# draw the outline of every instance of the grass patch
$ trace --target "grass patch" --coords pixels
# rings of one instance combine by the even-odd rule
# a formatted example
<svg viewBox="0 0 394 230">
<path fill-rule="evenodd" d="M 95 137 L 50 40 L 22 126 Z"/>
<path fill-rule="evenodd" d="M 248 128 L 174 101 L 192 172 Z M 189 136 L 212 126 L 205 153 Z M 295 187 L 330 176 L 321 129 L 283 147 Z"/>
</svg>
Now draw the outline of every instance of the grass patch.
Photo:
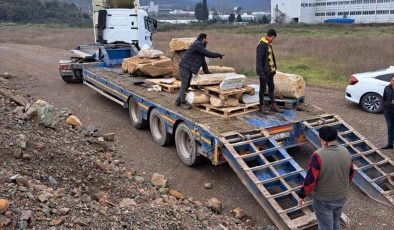
<svg viewBox="0 0 394 230">
<path fill-rule="evenodd" d="M 280 67 L 280 71 L 286 72 L 287 73 L 291 73 L 303 76 L 305 80 L 308 85 L 314 85 L 335 88 L 343 88 L 347 83 L 347 78 L 339 73 L 334 72 L 332 66 L 334 64 L 322 64 L 309 58 L 296 58 L 298 59 L 282 60 L 278 61 L 278 66 Z"/>
<path fill-rule="evenodd" d="M 285 35 L 309 37 L 336 38 L 346 36 L 346 37 L 385 36 L 394 36 L 394 25 L 390 24 L 374 24 L 362 25 L 358 24 L 350 25 L 339 25 L 321 24 L 315 25 L 297 24 L 289 25 L 266 25 L 248 26 L 239 28 L 235 28 L 235 33 L 239 34 L 243 34 L 260 35 L 265 33 L 268 28 L 274 28 L 278 31 L 278 36 Z"/>
</svg>

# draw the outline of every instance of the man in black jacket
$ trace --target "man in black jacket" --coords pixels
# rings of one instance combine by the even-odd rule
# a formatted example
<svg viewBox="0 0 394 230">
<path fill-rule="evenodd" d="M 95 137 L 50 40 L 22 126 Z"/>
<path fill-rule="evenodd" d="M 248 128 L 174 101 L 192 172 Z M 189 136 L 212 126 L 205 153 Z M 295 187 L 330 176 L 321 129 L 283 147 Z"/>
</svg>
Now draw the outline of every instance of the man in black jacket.
<svg viewBox="0 0 394 230">
<path fill-rule="evenodd" d="M 383 95 L 384 107 L 384 115 L 386 122 L 387 125 L 388 139 L 387 145 L 383 146 L 382 149 L 393 149 L 394 139 L 394 74 L 391 78 L 391 83 L 387 86 L 385 87 Z"/>
<path fill-rule="evenodd" d="M 256 71 L 259 77 L 260 81 L 260 93 L 259 91 L 260 108 L 262 113 L 268 113 L 265 107 L 264 98 L 264 94 L 268 83 L 270 102 L 271 100 L 271 110 L 274 112 L 284 112 L 284 110 L 279 108 L 275 101 L 274 89 L 275 90 L 274 80 L 274 76 L 276 73 L 277 68 L 274 54 L 273 49 L 271 44 L 277 36 L 275 29 L 270 29 L 267 33 L 267 35 L 261 39 L 257 47 L 256 52 Z"/>
<path fill-rule="evenodd" d="M 202 33 L 198 37 L 196 41 L 191 45 L 183 56 L 179 65 L 179 73 L 181 80 L 181 86 L 180 90 L 179 95 L 176 101 L 176 106 L 180 106 L 184 109 L 189 109 L 192 107 L 186 103 L 185 98 L 186 91 L 190 86 L 191 79 L 193 74 L 197 74 L 202 66 L 204 74 L 209 74 L 209 72 L 205 57 L 214 58 L 221 58 L 225 55 L 218 53 L 211 52 L 206 49 L 208 42 L 208 38 L 206 34 Z"/>
</svg>

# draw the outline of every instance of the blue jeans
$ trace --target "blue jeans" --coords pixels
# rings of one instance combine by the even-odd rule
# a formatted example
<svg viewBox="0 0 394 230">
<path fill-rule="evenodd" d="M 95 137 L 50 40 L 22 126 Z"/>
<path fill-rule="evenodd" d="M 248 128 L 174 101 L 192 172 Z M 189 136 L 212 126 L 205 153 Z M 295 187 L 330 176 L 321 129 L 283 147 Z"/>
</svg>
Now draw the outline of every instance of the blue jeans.
<svg viewBox="0 0 394 230">
<path fill-rule="evenodd" d="M 342 211 L 342 209 L 346 200 L 346 198 L 334 201 L 321 201 L 314 199 L 312 205 L 317 218 L 319 230 L 339 230 L 340 228 L 340 219 Z"/>
<path fill-rule="evenodd" d="M 394 142 L 394 113 L 393 113 L 389 111 L 384 111 L 384 115 L 386 122 L 387 126 L 388 138 L 388 144 L 393 144 Z"/>
</svg>

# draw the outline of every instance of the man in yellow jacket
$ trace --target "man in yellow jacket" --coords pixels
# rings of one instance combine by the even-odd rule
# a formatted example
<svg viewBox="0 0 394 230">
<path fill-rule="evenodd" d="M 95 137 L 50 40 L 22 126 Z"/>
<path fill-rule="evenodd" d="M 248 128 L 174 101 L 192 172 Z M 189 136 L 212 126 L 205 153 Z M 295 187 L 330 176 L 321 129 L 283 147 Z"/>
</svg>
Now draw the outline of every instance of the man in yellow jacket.
<svg viewBox="0 0 394 230">
<path fill-rule="evenodd" d="M 277 33 L 274 29 L 270 29 L 267 33 L 267 35 L 261 39 L 257 47 L 256 52 L 256 71 L 259 77 L 260 81 L 260 93 L 259 91 L 260 108 L 262 113 L 268 113 L 264 101 L 264 94 L 268 85 L 270 101 L 271 101 L 271 109 L 273 112 L 277 112 L 281 113 L 285 111 L 278 107 L 275 101 L 275 97 L 274 93 L 275 87 L 273 78 L 276 73 L 277 68 L 274 54 L 273 49 L 271 44 L 275 39 L 277 37 Z"/>
</svg>

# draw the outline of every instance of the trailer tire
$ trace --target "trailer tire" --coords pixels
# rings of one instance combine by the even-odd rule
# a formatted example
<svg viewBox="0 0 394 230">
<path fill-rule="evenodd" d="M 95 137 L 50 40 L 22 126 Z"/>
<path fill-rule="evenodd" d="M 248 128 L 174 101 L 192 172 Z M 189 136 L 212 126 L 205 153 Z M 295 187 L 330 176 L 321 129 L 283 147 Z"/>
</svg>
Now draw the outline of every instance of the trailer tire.
<svg viewBox="0 0 394 230">
<path fill-rule="evenodd" d="M 129 116 L 132 124 L 135 128 L 140 129 L 144 129 L 148 127 L 148 121 L 143 119 L 141 115 L 139 106 L 135 99 L 134 98 L 130 98 L 128 105 L 129 111 Z"/>
<path fill-rule="evenodd" d="M 162 146 L 163 146 L 167 145 L 171 143 L 172 139 L 171 135 L 167 132 L 164 119 L 160 113 L 157 109 L 153 109 L 150 113 L 149 119 L 149 123 L 151 134 L 155 142 Z"/>
<path fill-rule="evenodd" d="M 177 151 L 179 157 L 183 163 L 189 166 L 193 166 L 199 163 L 201 158 L 201 157 L 197 155 L 197 145 L 196 140 L 195 140 L 189 127 L 183 122 L 178 125 L 178 126 L 175 132 L 175 143 Z"/>
</svg>

